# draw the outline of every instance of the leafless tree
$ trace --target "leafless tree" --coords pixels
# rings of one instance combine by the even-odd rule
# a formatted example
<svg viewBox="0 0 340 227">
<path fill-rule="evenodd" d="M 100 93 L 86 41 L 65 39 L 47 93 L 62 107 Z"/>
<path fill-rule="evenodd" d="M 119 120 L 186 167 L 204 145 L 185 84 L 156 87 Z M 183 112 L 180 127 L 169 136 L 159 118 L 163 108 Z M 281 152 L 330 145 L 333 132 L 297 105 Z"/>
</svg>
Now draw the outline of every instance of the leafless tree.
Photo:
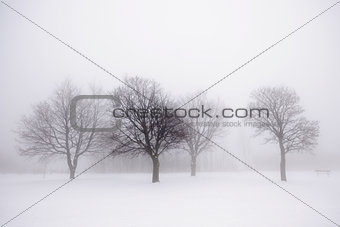
<svg viewBox="0 0 340 227">
<path fill-rule="evenodd" d="M 222 126 L 220 118 L 216 117 L 216 112 L 218 108 L 216 104 L 210 101 L 208 101 L 205 95 L 201 95 L 201 96 L 193 100 L 185 106 L 187 111 L 187 115 L 184 121 L 188 127 L 186 127 L 187 133 L 184 144 L 183 148 L 188 152 L 191 158 L 191 177 L 196 175 L 197 158 L 202 152 L 211 150 L 212 145 L 211 140 L 222 132 Z M 207 111 L 207 110 L 211 111 L 206 115 L 201 112 Z"/>
<path fill-rule="evenodd" d="M 281 159 L 280 165 L 281 179 L 282 181 L 286 181 L 286 155 L 288 152 L 310 150 L 314 148 L 317 143 L 317 139 L 319 135 L 319 125 L 317 121 L 310 121 L 301 115 L 304 111 L 303 109 L 299 104 L 299 98 L 293 89 L 285 87 L 264 87 L 253 92 L 251 96 L 254 101 L 250 103 L 250 120 L 255 122 L 254 126 L 258 129 L 256 135 L 259 135 L 263 133 L 268 133 L 269 136 L 266 138 L 266 142 L 274 142 L 279 144 Z"/>
<path fill-rule="evenodd" d="M 113 141 L 115 153 L 124 154 L 128 154 L 134 156 L 142 154 L 148 155 L 152 161 L 153 166 L 152 183 L 159 182 L 159 166 L 160 168 L 159 156 L 164 152 L 179 145 L 185 137 L 185 132 L 182 121 L 174 116 L 172 110 L 174 104 L 169 97 L 165 94 L 157 83 L 151 80 L 145 79 L 138 77 L 126 77 L 125 82 L 128 86 L 119 87 L 114 93 L 115 99 L 119 104 L 119 108 L 116 108 L 116 114 L 121 116 L 125 113 L 124 117 L 118 119 L 120 127 L 115 130 L 109 138 Z"/>
<path fill-rule="evenodd" d="M 71 82 L 67 80 L 59 87 L 49 99 L 38 104 L 33 107 L 33 113 L 28 116 L 24 116 L 19 124 L 17 131 L 19 137 L 20 147 L 19 151 L 21 155 L 33 157 L 38 156 L 44 158 L 48 158 L 56 156 L 65 156 L 69 170 L 70 179 L 74 178 L 79 159 L 83 155 L 87 153 L 93 152 L 98 148 L 96 132 L 80 132 L 75 130 L 71 127 L 70 116 L 70 104 L 72 98 L 79 94 L 79 89 L 73 86 Z M 77 108 L 77 122 L 79 126 L 84 128 L 91 127 L 96 127 L 99 117 L 98 105 L 84 101 L 78 103 Z"/>
</svg>

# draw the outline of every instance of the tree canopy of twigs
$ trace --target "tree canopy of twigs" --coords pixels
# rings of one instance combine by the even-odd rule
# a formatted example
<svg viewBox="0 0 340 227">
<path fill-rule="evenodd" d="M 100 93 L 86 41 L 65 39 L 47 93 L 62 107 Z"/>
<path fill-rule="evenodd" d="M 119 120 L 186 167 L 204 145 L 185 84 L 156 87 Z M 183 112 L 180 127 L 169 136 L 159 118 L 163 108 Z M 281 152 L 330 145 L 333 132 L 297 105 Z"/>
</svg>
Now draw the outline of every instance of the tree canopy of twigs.
<svg viewBox="0 0 340 227">
<path fill-rule="evenodd" d="M 269 116 L 262 115 L 262 116 L 254 114 L 249 120 L 255 122 L 256 130 L 256 135 L 266 134 L 266 142 L 273 142 L 279 144 L 281 159 L 280 169 L 281 171 L 281 180 L 286 181 L 286 166 L 285 155 L 290 152 L 312 150 L 317 144 L 317 139 L 319 135 L 319 125 L 317 121 L 309 121 L 302 115 L 304 111 L 299 102 L 299 97 L 293 89 L 286 87 L 264 87 L 254 91 L 251 95 L 253 102 L 250 103 L 250 109 L 256 110 L 257 109 L 267 109 Z"/>
</svg>

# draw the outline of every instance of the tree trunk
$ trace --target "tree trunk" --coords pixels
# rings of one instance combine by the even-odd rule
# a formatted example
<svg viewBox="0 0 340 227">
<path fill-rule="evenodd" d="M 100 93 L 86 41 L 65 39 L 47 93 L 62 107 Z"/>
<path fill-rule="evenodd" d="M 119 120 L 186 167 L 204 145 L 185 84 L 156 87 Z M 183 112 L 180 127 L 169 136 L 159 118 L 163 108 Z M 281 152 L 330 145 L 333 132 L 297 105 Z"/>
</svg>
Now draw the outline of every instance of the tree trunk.
<svg viewBox="0 0 340 227">
<path fill-rule="evenodd" d="M 159 182 L 159 169 L 160 165 L 158 157 L 152 157 L 153 167 L 152 182 L 152 183 L 156 183 Z"/>
<path fill-rule="evenodd" d="M 196 156 L 191 156 L 191 176 L 196 176 Z"/>
<path fill-rule="evenodd" d="M 69 169 L 69 179 L 73 179 L 75 178 L 75 174 L 77 166 L 77 162 L 78 160 L 75 156 L 72 162 L 71 157 L 71 155 L 69 151 L 67 154 L 67 162 Z"/>
<path fill-rule="evenodd" d="M 75 177 L 75 168 L 71 167 L 70 170 L 70 174 L 69 172 L 70 179 L 74 179 Z"/>
<path fill-rule="evenodd" d="M 280 146 L 280 150 L 281 156 L 280 167 L 281 181 L 287 181 L 286 174 L 286 166 L 285 151 L 284 147 L 281 141 L 279 142 Z"/>
</svg>

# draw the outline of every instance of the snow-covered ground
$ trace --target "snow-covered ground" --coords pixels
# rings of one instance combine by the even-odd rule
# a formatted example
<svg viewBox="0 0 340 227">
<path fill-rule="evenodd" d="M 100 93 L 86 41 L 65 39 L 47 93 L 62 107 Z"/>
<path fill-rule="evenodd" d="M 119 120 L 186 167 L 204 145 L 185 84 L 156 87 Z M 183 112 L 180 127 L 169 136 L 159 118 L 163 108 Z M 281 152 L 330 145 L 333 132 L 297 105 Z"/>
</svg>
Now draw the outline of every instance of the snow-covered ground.
<svg viewBox="0 0 340 227">
<path fill-rule="evenodd" d="M 198 173 L 198 177 L 191 177 L 184 173 L 176 174 L 165 173 L 161 174 L 161 182 L 157 184 L 150 184 L 151 174 L 87 174 L 80 177 L 11 222 L 7 226 L 112 226 L 147 227 L 178 226 L 189 227 L 210 226 L 258 226 L 262 227 L 315 226 L 336 226 L 283 191 L 254 173 L 246 172 L 231 172 L 227 173 Z M 24 175 L 2 174 L 0 178 L 0 223 L 2 224 L 55 188 L 62 184 L 67 179 L 67 175 Z M 285 188 L 336 222 L 340 224 L 340 173 L 332 172 L 330 176 L 324 175 L 318 175 L 312 172 L 288 172 L 288 182 L 282 183 L 278 181 Z M 278 180 L 279 172 L 264 172 L 273 179 Z"/>
</svg>

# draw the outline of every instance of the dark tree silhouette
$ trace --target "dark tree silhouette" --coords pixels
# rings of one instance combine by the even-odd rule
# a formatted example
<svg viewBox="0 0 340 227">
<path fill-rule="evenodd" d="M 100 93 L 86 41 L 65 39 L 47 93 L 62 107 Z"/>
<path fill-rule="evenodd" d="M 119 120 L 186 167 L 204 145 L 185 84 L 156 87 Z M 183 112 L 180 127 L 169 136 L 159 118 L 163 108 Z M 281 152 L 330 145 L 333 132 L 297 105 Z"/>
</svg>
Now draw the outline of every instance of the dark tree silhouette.
<svg viewBox="0 0 340 227">
<path fill-rule="evenodd" d="M 110 137 L 113 143 L 115 153 L 132 155 L 133 156 L 142 154 L 147 155 L 151 158 L 153 167 L 152 182 L 159 182 L 159 166 L 160 168 L 159 156 L 170 149 L 179 146 L 185 137 L 185 132 L 183 122 L 179 119 L 173 116 L 174 103 L 164 93 L 158 84 L 154 81 L 137 77 L 127 77 L 124 82 L 129 86 L 120 87 L 114 92 L 115 102 L 115 106 L 118 102 L 119 107 L 115 113 L 119 121 L 119 127 L 114 131 Z"/>
<path fill-rule="evenodd" d="M 288 152 L 308 150 L 313 149 L 317 143 L 317 139 L 319 135 L 319 125 L 317 121 L 310 121 L 301 115 L 304 111 L 303 109 L 299 104 L 299 98 L 293 89 L 285 87 L 264 87 L 253 92 L 251 96 L 254 101 L 250 103 L 250 109 L 258 109 L 265 108 L 268 110 L 269 116 L 267 117 L 262 110 L 262 116 L 260 116 L 259 111 L 252 111 L 251 121 L 255 121 L 257 130 L 256 136 L 267 132 L 269 136 L 266 138 L 266 142 L 274 142 L 279 144 L 281 159 L 280 166 L 281 178 L 282 182 L 287 180 L 286 173 L 286 155 Z"/>
</svg>

